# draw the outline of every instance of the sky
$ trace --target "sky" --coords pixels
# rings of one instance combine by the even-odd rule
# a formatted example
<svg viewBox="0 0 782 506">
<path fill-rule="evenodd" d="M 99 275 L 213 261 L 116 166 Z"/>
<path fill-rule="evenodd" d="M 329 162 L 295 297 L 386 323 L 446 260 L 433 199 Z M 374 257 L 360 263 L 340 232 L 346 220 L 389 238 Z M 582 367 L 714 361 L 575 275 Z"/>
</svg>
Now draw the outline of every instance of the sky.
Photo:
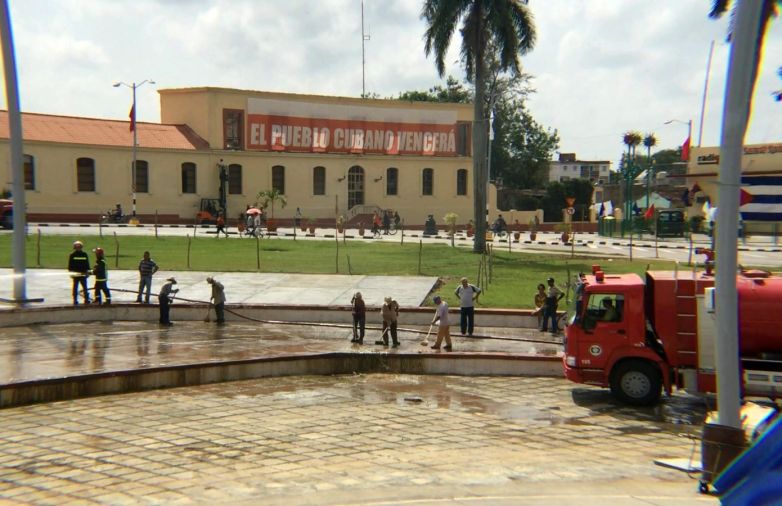
<svg viewBox="0 0 782 506">
<path fill-rule="evenodd" d="M 22 111 L 127 120 L 132 98 L 130 88 L 111 86 L 118 80 L 129 84 L 154 79 L 136 90 L 138 121 L 160 121 L 158 89 L 202 86 L 356 97 L 362 93 L 362 49 L 361 0 L 14 0 L 10 0 Z M 539 124 L 559 131 L 561 152 L 575 152 L 581 160 L 618 160 L 623 150 L 622 134 L 629 130 L 656 134 L 659 149 L 674 149 L 685 141 L 691 119 L 693 144 L 698 145 L 701 107 L 710 43 L 714 44 L 701 145 L 718 145 L 729 47 L 725 42 L 729 16 L 717 21 L 707 18 L 711 0 L 529 0 L 538 33 L 535 48 L 521 59 L 523 71 L 533 76 L 534 92 L 527 104 Z M 424 56 L 424 23 L 419 17 L 423 0 L 364 0 L 366 92 L 390 98 L 405 90 L 423 90 L 446 81 L 437 74 L 433 58 Z M 782 142 L 782 103 L 773 101 L 771 93 L 782 88 L 777 71 L 782 65 L 782 18 L 771 23 L 755 93 L 753 114 L 746 138 L 747 143 Z M 462 80 L 458 30 L 448 54 L 446 73 Z M 0 106 L 7 108 L 4 94 Z"/>
</svg>

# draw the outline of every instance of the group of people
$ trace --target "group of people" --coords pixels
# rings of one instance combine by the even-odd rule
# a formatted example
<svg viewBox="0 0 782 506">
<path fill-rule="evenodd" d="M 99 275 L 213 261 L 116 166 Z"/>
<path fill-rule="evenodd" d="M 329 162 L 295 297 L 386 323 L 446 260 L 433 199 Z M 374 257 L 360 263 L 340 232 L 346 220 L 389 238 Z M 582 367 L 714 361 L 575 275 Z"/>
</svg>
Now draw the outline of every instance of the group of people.
<svg viewBox="0 0 782 506">
<path fill-rule="evenodd" d="M 559 333 L 559 329 L 557 321 L 557 312 L 559 301 L 564 297 L 564 293 L 555 285 L 555 281 L 553 277 L 547 279 L 547 286 L 543 284 L 538 284 L 536 293 L 534 299 L 534 304 L 536 308 L 534 312 L 538 317 L 538 327 L 540 331 L 547 332 L 549 321 L 551 325 L 551 332 L 554 336 Z"/>
<path fill-rule="evenodd" d="M 474 309 L 475 303 L 481 293 L 481 289 L 474 285 L 470 284 L 468 278 L 461 278 L 460 284 L 454 292 L 460 301 L 460 326 L 461 334 L 472 336 L 474 331 Z M 391 297 L 385 297 L 380 311 L 382 318 L 382 331 L 381 338 L 374 343 L 385 346 L 389 346 L 389 334 L 391 338 L 392 347 L 399 347 L 400 343 L 398 339 L 397 326 L 399 311 L 399 304 Z M 444 340 L 445 344 L 443 348 L 448 351 L 452 350 L 452 342 L 450 334 L 449 307 L 446 301 L 440 295 L 435 295 L 432 300 L 436 305 L 435 314 L 431 322 L 430 331 L 432 326 L 438 324 L 436 341 L 430 348 L 439 350 Z M 352 343 L 363 344 L 366 322 L 366 305 L 361 292 L 356 292 L 351 299 L 353 323 L 353 334 Z"/>
<path fill-rule="evenodd" d="M 95 276 L 94 288 L 94 304 L 111 304 L 111 294 L 108 284 L 108 271 L 106 263 L 104 250 L 100 247 L 96 247 L 93 251 L 95 255 L 95 264 L 91 269 L 89 255 L 83 249 L 83 243 L 77 240 L 72 243 L 73 249 L 69 256 L 68 267 L 72 280 L 72 289 L 73 305 L 79 305 L 79 291 L 81 291 L 85 305 L 91 303 L 90 294 L 86 279 L 91 275 Z M 143 298 L 146 304 L 150 304 L 153 275 L 160 269 L 152 258 L 149 251 L 145 251 L 138 267 L 139 279 L 136 302 L 141 303 Z M 158 295 L 160 317 L 158 322 L 162 325 L 172 325 L 170 318 L 170 306 L 179 290 L 173 287 L 178 283 L 174 277 L 166 279 Z M 225 301 L 224 286 L 212 277 L 208 277 L 206 281 L 211 285 L 211 293 L 210 302 L 215 310 L 217 323 L 222 325 L 225 321 L 224 312 Z"/>
<path fill-rule="evenodd" d="M 382 235 L 387 235 L 390 233 L 392 222 L 395 229 L 399 228 L 401 222 L 401 218 L 397 211 L 383 210 L 382 213 L 377 211 L 374 212 L 372 220 L 372 228 L 371 230 L 374 236 L 381 236 L 381 226 L 383 231 Z"/>
</svg>

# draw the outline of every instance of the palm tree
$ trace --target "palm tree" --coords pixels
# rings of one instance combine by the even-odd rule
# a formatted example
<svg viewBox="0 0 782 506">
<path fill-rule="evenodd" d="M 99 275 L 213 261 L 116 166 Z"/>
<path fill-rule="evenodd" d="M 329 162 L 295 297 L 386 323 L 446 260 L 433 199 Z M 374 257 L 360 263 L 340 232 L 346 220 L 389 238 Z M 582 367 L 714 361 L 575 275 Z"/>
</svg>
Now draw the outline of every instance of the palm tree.
<svg viewBox="0 0 782 506">
<path fill-rule="evenodd" d="M 631 203 L 632 199 L 632 195 L 633 181 L 637 175 L 635 169 L 633 162 L 635 158 L 635 152 L 636 148 L 642 141 L 642 135 L 637 131 L 628 131 L 623 134 L 623 142 L 627 147 L 627 154 L 625 158 L 625 163 L 622 171 L 625 179 L 625 202 L 624 209 L 625 215 L 624 220 L 626 221 L 630 219 L 632 211 Z"/>
<path fill-rule="evenodd" d="M 257 195 L 257 199 L 262 202 L 261 206 L 265 207 L 271 204 L 270 215 L 270 219 L 274 220 L 274 208 L 275 202 L 279 202 L 283 209 L 287 204 L 286 196 L 277 189 L 272 187 L 272 189 L 260 191 Z"/>
<path fill-rule="evenodd" d="M 653 170 L 653 162 L 651 158 L 651 151 L 652 147 L 656 146 L 657 140 L 654 133 L 649 132 L 651 133 L 647 133 L 643 139 L 643 144 L 647 150 L 647 170 L 646 179 L 646 209 L 648 209 L 650 204 L 650 182 Z"/>
<path fill-rule="evenodd" d="M 768 26 L 771 19 L 776 16 L 777 10 L 777 6 L 782 6 L 782 0 L 763 0 L 760 17 L 760 27 L 755 45 L 754 57 L 752 64 L 751 89 L 749 96 L 752 97 L 757 77 L 757 72 L 761 57 L 763 45 Z M 731 0 L 713 0 L 712 8 L 708 16 L 714 19 L 719 18 L 729 10 L 731 5 Z M 733 21 L 735 18 L 735 11 L 736 5 L 732 14 L 731 24 L 726 40 L 731 41 L 733 33 Z"/>
<path fill-rule="evenodd" d="M 486 48 L 493 44 L 498 54 L 501 69 L 520 73 L 519 55 L 526 54 L 535 44 L 535 28 L 527 0 L 425 0 L 421 15 L 428 25 L 424 37 L 426 55 L 434 54 L 436 67 L 441 77 L 445 75 L 445 58 L 454 32 L 461 20 L 460 32 L 462 37 L 461 57 L 466 72 L 475 86 L 473 131 L 472 137 L 475 230 L 474 252 L 485 252 L 486 217 L 487 151 L 488 123 L 485 107 L 486 73 Z"/>
</svg>

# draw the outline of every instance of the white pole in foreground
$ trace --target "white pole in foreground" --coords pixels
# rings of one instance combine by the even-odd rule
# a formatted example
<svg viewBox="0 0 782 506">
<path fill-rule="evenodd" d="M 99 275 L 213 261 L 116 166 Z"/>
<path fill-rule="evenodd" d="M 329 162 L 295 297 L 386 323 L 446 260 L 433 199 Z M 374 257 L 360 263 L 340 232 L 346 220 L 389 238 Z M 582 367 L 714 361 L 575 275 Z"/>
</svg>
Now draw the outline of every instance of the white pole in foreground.
<svg viewBox="0 0 782 506">
<path fill-rule="evenodd" d="M 736 287 L 737 253 L 737 233 L 742 151 L 749 113 L 751 99 L 753 68 L 756 64 L 755 53 L 762 2 L 756 1 L 743 1 L 738 3 L 730 55 L 723 115 L 720 155 L 720 169 L 718 183 L 718 210 L 716 222 L 716 276 L 715 281 L 716 297 L 716 363 L 719 424 L 740 429 L 740 382 L 738 332 L 738 299 Z"/>
<path fill-rule="evenodd" d="M 25 273 L 26 269 L 25 250 L 26 209 L 23 164 L 22 125 L 18 89 L 15 55 L 8 2 L 5 0 L 0 8 L 0 38 L 2 38 L 2 46 L 10 135 L 10 157 L 12 177 L 12 191 L 14 211 L 13 216 L 13 245 L 12 258 L 14 270 L 14 297 L 17 304 L 24 304 L 26 300 L 26 284 Z"/>
</svg>

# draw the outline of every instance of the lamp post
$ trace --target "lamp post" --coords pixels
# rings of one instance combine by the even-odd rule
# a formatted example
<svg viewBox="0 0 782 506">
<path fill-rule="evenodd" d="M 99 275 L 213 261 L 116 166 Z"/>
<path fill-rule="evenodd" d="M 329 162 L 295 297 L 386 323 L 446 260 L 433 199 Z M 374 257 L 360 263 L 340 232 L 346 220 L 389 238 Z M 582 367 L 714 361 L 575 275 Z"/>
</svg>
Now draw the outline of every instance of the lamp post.
<svg viewBox="0 0 782 506">
<path fill-rule="evenodd" d="M 688 127 L 688 134 L 687 141 L 688 145 L 691 144 L 692 140 L 692 120 L 684 121 L 676 119 L 672 119 L 665 122 L 664 123 L 665 125 L 669 125 L 673 123 L 686 124 Z"/>
<path fill-rule="evenodd" d="M 131 180 L 132 196 L 132 216 L 128 223 L 135 225 L 139 223 L 136 213 L 136 173 L 137 151 L 136 98 L 136 89 L 147 83 L 152 84 L 156 82 L 150 79 L 146 79 L 138 83 L 134 82 L 130 84 L 123 82 L 117 82 L 113 84 L 113 88 L 124 86 L 132 90 L 132 106 L 130 116 L 130 126 L 133 133 L 132 152 Z"/>
</svg>

